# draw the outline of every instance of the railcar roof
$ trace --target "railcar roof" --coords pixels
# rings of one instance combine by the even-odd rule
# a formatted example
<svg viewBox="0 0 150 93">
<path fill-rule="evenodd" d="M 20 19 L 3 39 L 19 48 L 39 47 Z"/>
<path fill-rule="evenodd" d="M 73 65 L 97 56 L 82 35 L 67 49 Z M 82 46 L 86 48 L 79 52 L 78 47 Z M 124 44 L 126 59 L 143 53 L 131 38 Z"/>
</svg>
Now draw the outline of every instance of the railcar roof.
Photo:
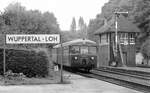
<svg viewBox="0 0 150 93">
<path fill-rule="evenodd" d="M 62 42 L 62 46 L 76 45 L 80 43 L 81 44 L 87 44 L 88 43 L 96 45 L 96 42 L 93 41 L 88 39 L 78 39 L 70 41 L 63 43 Z M 61 44 L 59 44 L 55 46 L 53 47 L 55 48 L 61 47 Z"/>
</svg>

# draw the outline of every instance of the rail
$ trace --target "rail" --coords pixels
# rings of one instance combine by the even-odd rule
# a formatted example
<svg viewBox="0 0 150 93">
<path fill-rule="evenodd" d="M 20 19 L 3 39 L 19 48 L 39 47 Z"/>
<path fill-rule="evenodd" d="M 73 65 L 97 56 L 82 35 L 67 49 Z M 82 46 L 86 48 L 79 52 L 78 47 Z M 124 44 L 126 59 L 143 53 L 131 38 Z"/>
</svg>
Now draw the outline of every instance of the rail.
<svg viewBox="0 0 150 93">
<path fill-rule="evenodd" d="M 121 76 L 120 78 L 120 76 L 116 78 L 112 75 L 112 76 L 109 74 L 108 73 L 107 76 L 105 71 L 102 76 L 102 73 L 97 72 L 99 73 L 93 73 L 93 71 L 92 71 L 89 73 L 81 71 L 75 73 L 86 77 L 99 79 L 100 80 L 108 82 L 114 84 L 128 88 L 132 89 L 145 93 L 150 93 L 150 86 L 144 85 L 145 84 L 140 84 L 136 82 L 129 81 L 124 79 L 123 80 Z"/>
<path fill-rule="evenodd" d="M 125 87 L 139 91 L 143 92 L 144 93 L 150 93 L 150 79 L 147 75 L 147 77 L 144 76 L 144 77 L 132 74 L 119 72 L 118 73 L 116 72 L 110 71 L 108 70 L 106 71 L 102 69 L 101 70 L 97 69 L 94 69 L 89 72 L 90 73 L 81 70 L 71 71 L 73 73 L 81 75 L 87 77 L 91 78 L 95 78 L 101 80 L 111 83 L 121 86 Z M 107 69 L 106 67 L 105 69 Z"/>
</svg>

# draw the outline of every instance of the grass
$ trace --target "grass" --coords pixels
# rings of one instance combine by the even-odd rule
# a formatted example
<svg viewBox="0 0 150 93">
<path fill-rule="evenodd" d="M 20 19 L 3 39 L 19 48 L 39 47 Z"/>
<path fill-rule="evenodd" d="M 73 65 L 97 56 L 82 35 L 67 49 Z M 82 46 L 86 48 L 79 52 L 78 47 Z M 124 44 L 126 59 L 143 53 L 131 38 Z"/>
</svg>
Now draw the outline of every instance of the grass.
<svg viewBox="0 0 150 93">
<path fill-rule="evenodd" d="M 44 78 L 27 78 L 24 80 L 19 81 L 17 80 L 5 80 L 5 84 L 3 85 L 30 85 L 43 84 L 49 84 L 56 83 L 59 81 L 55 79 L 54 81 L 54 79 Z"/>
<path fill-rule="evenodd" d="M 60 72 L 53 72 L 53 75 L 48 77 L 42 78 L 33 78 L 35 77 L 31 78 L 28 78 L 26 77 L 22 79 L 14 79 L 16 78 L 12 79 L 5 78 L 2 76 L 0 76 L 0 85 L 7 85 L 5 86 L 14 85 L 35 85 L 50 84 L 67 84 L 71 83 L 67 80 L 63 78 L 63 82 L 60 82 L 61 78 L 60 77 Z"/>
</svg>

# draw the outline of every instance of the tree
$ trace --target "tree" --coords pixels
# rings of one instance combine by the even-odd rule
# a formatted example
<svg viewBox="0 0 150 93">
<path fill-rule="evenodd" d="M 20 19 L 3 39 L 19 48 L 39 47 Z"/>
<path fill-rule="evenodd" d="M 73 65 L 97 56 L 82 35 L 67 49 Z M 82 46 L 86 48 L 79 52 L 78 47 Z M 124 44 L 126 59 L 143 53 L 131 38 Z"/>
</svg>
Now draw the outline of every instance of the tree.
<svg viewBox="0 0 150 93">
<path fill-rule="evenodd" d="M 82 31 L 84 29 L 84 25 L 85 25 L 83 17 L 80 17 L 78 23 L 79 30 Z"/>
<path fill-rule="evenodd" d="M 149 37 L 150 29 L 150 24 L 149 26 L 150 22 L 150 14 L 149 16 L 150 12 L 150 1 L 148 0 L 138 0 L 140 1 L 136 2 L 136 6 L 134 8 L 133 15 L 134 13 L 133 17 L 134 15 L 134 22 L 139 25 L 139 26 L 141 29 L 142 33 L 140 34 L 142 34 L 140 38 L 142 43 L 144 41 Z"/>
<path fill-rule="evenodd" d="M 4 12 L 3 12 L 1 16 L 2 18 L 0 20 L 1 20 L 0 23 L 3 23 L 3 25 L 1 25 L 1 28 L 0 33 L 4 33 L 5 31 L 5 33 L 14 34 L 45 34 L 60 33 L 59 30 L 60 32 L 59 25 L 58 26 L 57 21 L 53 13 L 49 13 L 49 12 L 42 13 L 38 10 L 26 10 L 26 8 L 20 5 L 22 4 L 19 3 L 14 3 L 16 4 L 11 4 L 6 7 Z"/>
<path fill-rule="evenodd" d="M 91 19 L 89 23 L 87 31 L 88 33 L 87 34 L 89 39 L 94 40 L 92 41 L 97 41 L 98 39 L 99 38 L 95 36 L 94 33 L 96 31 L 104 24 L 104 20 L 102 18 L 99 18 L 95 19 Z"/>
<path fill-rule="evenodd" d="M 70 28 L 71 31 L 75 32 L 76 30 L 76 24 L 75 17 L 73 17 L 72 22 Z"/>
<path fill-rule="evenodd" d="M 3 14 L 3 18 L 5 22 L 5 25 L 9 28 L 11 32 L 8 33 L 25 33 L 30 34 L 39 33 L 43 34 L 41 33 L 48 33 L 46 34 L 53 33 L 58 33 L 59 29 L 59 24 L 58 26 L 57 21 L 53 13 L 46 12 L 42 14 L 39 10 L 31 10 L 27 11 L 25 8 L 25 7 L 22 6 L 18 3 L 14 3 L 16 4 L 11 4 L 6 7 L 4 12 Z"/>
<path fill-rule="evenodd" d="M 87 38 L 87 26 L 85 22 L 84 21 L 83 17 L 80 17 L 78 23 L 79 30 L 79 34 L 80 36 L 78 37 L 83 38 Z"/>
<path fill-rule="evenodd" d="M 141 32 L 139 36 L 138 35 L 138 40 L 140 44 L 139 44 L 141 48 L 141 52 L 146 56 L 150 56 L 149 53 L 150 48 L 149 45 L 149 40 L 148 40 L 150 36 L 149 37 L 150 33 L 150 14 L 149 16 L 150 12 L 150 0 L 109 0 L 109 2 L 104 5 L 102 9 L 102 12 L 99 14 L 97 14 L 96 18 L 91 20 L 89 23 L 88 28 L 88 34 L 90 38 L 90 39 L 94 39 L 96 40 L 94 35 L 92 34 L 104 24 L 103 19 L 105 19 L 109 20 L 113 15 L 114 10 L 117 9 L 119 10 L 117 11 L 128 11 L 129 13 L 127 18 L 131 21 L 141 29 Z"/>
<path fill-rule="evenodd" d="M 142 45 L 141 49 L 142 55 L 143 53 L 144 58 L 150 58 L 150 39 L 147 39 L 145 43 Z"/>
</svg>

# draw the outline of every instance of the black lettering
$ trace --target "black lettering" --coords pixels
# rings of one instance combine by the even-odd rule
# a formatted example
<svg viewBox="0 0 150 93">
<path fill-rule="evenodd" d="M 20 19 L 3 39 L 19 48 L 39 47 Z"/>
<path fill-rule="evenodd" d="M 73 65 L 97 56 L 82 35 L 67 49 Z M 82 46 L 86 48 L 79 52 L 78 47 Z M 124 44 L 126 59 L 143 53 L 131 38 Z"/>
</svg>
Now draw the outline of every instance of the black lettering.
<svg viewBox="0 0 150 93">
<path fill-rule="evenodd" d="M 13 41 L 14 39 L 14 37 L 8 37 L 8 41 Z"/>
<path fill-rule="evenodd" d="M 38 41 L 41 41 L 40 38 L 41 37 L 38 37 Z"/>
<path fill-rule="evenodd" d="M 38 37 L 34 37 L 34 41 L 39 41 Z"/>
<path fill-rule="evenodd" d="M 53 40 L 56 41 L 57 41 L 57 37 L 54 37 Z"/>
<path fill-rule="evenodd" d="M 34 36 L 31 36 L 31 41 L 34 41 Z"/>
<path fill-rule="evenodd" d="M 16 37 L 17 38 L 13 37 L 15 38 L 14 41 L 20 41 L 21 39 L 21 37 L 20 36 Z"/>
<path fill-rule="evenodd" d="M 46 43 L 48 41 L 47 37 L 45 37 Z M 44 39 L 43 38 L 43 40 L 44 40 Z"/>
<path fill-rule="evenodd" d="M 26 41 L 26 37 L 24 36 L 20 36 L 21 38 L 21 42 Z"/>
<path fill-rule="evenodd" d="M 48 39 L 49 41 L 53 41 L 53 37 L 49 37 Z"/>
<path fill-rule="evenodd" d="M 31 37 L 29 35 L 27 41 L 31 41 Z"/>
</svg>

